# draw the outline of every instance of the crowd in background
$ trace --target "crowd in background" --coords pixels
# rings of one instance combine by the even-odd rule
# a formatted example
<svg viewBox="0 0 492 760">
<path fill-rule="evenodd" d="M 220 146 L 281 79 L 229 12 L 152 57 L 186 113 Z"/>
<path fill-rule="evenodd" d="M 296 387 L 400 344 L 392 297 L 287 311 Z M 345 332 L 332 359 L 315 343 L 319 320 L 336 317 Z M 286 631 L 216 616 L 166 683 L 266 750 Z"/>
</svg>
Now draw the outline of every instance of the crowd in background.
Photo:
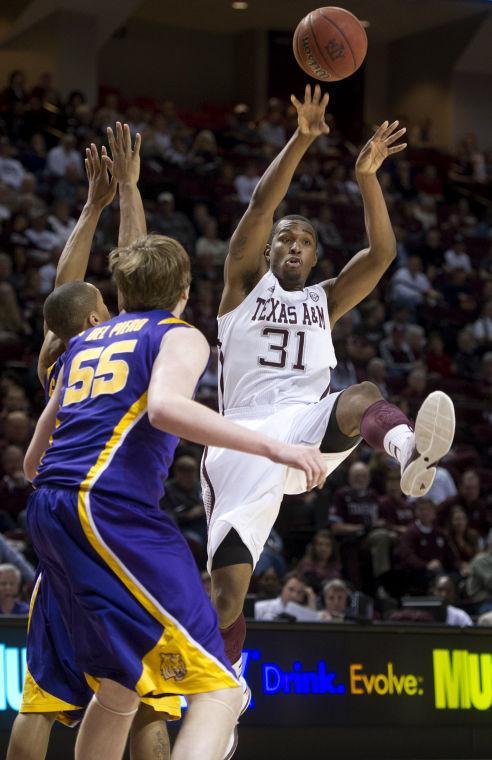
<svg viewBox="0 0 492 760">
<path fill-rule="evenodd" d="M 409 126 L 409 147 L 403 155 L 387 160 L 379 174 L 398 241 L 396 262 L 370 297 L 337 323 L 333 335 L 338 364 L 332 375 L 333 392 L 365 379 L 376 383 L 383 395 L 414 417 L 424 397 L 436 387 L 448 392 L 456 403 L 457 425 L 455 445 L 442 464 L 428 497 L 416 503 L 400 494 L 398 466 L 387 456 L 362 445 L 329 479 L 322 491 L 286 498 L 255 573 L 251 590 L 258 618 L 270 619 L 302 608 L 321 620 L 338 620 L 348 616 L 426 619 L 426 612 L 399 604 L 402 596 L 433 594 L 446 600 L 449 622 L 468 623 L 459 613 L 464 606 L 473 617 L 492 611 L 492 469 L 492 152 L 480 150 L 472 133 L 464 136 L 452 155 L 434 146 L 430 120 Z M 22 475 L 22 459 L 45 398 L 35 370 L 43 333 L 42 303 L 53 287 L 58 258 L 87 198 L 82 151 L 92 142 L 103 145 L 106 127 L 122 119 L 142 135 L 141 189 L 150 230 L 179 239 L 192 258 L 194 280 L 186 318 L 204 332 L 212 346 L 213 361 L 202 381 L 198 399 L 216 407 L 216 318 L 228 241 L 264 169 L 297 127 L 293 107 L 274 98 L 258 120 L 244 103 L 230 109 L 210 106 L 194 112 L 177 109 L 172 102 L 143 99 L 127 102 L 117 93 L 103 91 L 99 105 L 92 109 L 79 91 L 63 101 L 48 74 L 29 84 L 22 72 L 13 72 L 0 97 L 0 540 L 0 612 L 25 612 L 17 592 L 33 583 L 35 561 L 25 531 L 24 511 L 31 488 Z M 353 167 L 360 147 L 347 141 L 329 116 L 330 134 L 321 136 L 306 155 L 277 214 L 300 213 L 311 218 L 319 235 L 318 263 L 312 275 L 313 282 L 336 276 L 348 258 L 365 245 L 364 214 Z M 206 525 L 199 481 L 200 448 L 181 441 L 162 505 L 180 525 L 202 569 L 206 558 Z M 116 292 L 107 270 L 107 255 L 117 242 L 119 215 L 117 200 L 103 215 L 95 237 L 87 278 L 100 288 L 109 307 L 116 313 Z"/>
</svg>

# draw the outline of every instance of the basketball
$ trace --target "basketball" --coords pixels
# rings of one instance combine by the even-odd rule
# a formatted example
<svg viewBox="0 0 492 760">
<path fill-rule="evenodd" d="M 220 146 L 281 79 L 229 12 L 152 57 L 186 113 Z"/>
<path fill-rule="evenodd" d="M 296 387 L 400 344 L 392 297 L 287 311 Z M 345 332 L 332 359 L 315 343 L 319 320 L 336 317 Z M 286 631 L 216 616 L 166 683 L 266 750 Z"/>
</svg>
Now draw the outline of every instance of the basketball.
<svg viewBox="0 0 492 760">
<path fill-rule="evenodd" d="M 341 80 L 353 74 L 361 65 L 366 55 L 368 42 L 365 30 L 360 21 L 351 13 L 343 8 L 333 7 L 322 7 L 311 12 L 302 19 L 295 30 L 293 40 L 293 51 L 298 64 L 310 77 L 327 82 Z"/>
</svg>

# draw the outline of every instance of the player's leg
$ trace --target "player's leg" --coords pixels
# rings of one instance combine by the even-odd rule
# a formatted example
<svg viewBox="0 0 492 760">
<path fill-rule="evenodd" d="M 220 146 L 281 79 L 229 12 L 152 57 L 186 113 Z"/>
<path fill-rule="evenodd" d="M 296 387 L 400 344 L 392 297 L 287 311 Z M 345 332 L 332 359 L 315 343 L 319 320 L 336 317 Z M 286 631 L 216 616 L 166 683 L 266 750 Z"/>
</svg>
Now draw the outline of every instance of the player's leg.
<svg viewBox="0 0 492 760">
<path fill-rule="evenodd" d="M 399 408 L 383 399 L 379 390 L 373 383 L 364 382 L 349 388 L 341 393 L 337 401 L 336 410 L 336 421 L 341 433 L 355 439 L 360 434 L 371 447 L 380 450 L 384 450 L 400 462 L 402 475 L 401 484 L 402 490 L 406 495 L 421 496 L 428 491 L 432 484 L 435 474 L 435 465 L 449 450 L 453 442 L 455 424 L 454 409 L 451 399 L 445 394 L 439 391 L 432 392 L 424 401 L 418 413 L 414 428 L 407 417 Z"/>
<path fill-rule="evenodd" d="M 56 718 L 57 713 L 19 713 L 14 722 L 7 751 L 6 760 L 44 760 L 46 756 L 51 730 Z"/>
<path fill-rule="evenodd" d="M 232 688 L 202 694 L 192 695 L 188 698 L 189 707 L 182 727 L 179 733 L 171 756 L 173 760 L 221 760 L 232 755 L 227 752 L 227 747 L 239 716 L 242 700 L 242 693 L 240 688 Z"/>
<path fill-rule="evenodd" d="M 141 704 L 131 726 L 129 744 L 130 742 L 130 754 L 131 760 L 169 760 L 170 756 L 170 743 L 166 723 L 162 713 L 157 712 L 151 707 L 145 704 Z"/>
<path fill-rule="evenodd" d="M 139 706 L 139 698 L 136 693 L 109 679 L 102 679 L 98 693 L 93 698 L 87 709 L 79 731 L 75 747 L 75 760 L 120 760 L 123 755 L 130 727 Z"/>
</svg>

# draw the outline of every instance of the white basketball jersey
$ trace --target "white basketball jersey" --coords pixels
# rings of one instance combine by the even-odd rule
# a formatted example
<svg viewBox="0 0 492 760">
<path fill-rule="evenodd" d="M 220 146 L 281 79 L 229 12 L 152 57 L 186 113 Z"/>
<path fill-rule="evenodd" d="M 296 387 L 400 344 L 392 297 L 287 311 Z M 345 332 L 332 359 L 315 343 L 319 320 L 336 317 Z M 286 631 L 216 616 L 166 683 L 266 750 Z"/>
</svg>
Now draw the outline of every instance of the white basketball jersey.
<svg viewBox="0 0 492 760">
<path fill-rule="evenodd" d="M 300 291 L 285 291 L 273 273 L 269 270 L 236 309 L 218 318 L 219 374 L 219 402 L 221 411 L 242 408 L 300 402 L 309 403 L 318 401 L 329 392 L 330 368 L 337 366 L 331 335 L 326 293 L 320 285 L 309 286 Z"/>
</svg>

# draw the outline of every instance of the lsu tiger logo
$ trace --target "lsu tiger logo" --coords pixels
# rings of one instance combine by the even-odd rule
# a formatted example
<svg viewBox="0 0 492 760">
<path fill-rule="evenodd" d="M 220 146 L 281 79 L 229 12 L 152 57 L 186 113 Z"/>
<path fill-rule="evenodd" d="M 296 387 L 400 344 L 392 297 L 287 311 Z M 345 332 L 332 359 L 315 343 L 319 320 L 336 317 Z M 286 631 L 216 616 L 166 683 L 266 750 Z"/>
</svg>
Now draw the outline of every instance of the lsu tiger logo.
<svg viewBox="0 0 492 760">
<path fill-rule="evenodd" d="M 161 660 L 160 669 L 161 675 L 167 680 L 173 678 L 177 681 L 181 681 L 185 678 L 187 671 L 183 658 L 179 653 L 161 653 L 160 656 Z"/>
</svg>

